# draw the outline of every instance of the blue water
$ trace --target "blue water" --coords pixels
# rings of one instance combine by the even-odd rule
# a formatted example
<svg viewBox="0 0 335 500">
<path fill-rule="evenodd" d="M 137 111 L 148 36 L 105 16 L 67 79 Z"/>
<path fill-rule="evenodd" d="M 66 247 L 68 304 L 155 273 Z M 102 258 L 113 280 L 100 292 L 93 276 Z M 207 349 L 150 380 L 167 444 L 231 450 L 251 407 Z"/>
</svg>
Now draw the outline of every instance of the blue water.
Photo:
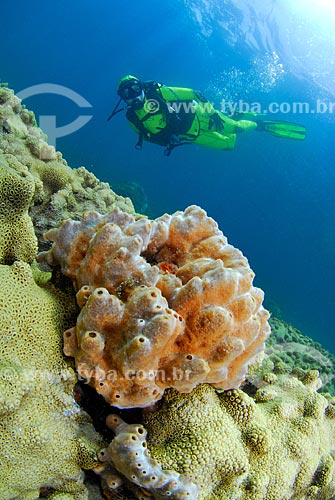
<svg viewBox="0 0 335 500">
<path fill-rule="evenodd" d="M 257 133 L 241 136 L 234 151 L 222 152 L 194 146 L 179 148 L 167 159 L 159 146 L 145 144 L 141 153 L 134 149 L 137 138 L 121 114 L 106 122 L 117 100 L 116 89 L 118 81 L 124 74 L 134 74 L 145 80 L 153 79 L 170 85 L 197 88 L 219 107 L 222 99 L 228 101 L 259 102 L 265 107 L 272 102 L 307 102 L 314 109 L 317 99 L 328 105 L 335 100 L 334 30 L 335 10 L 331 0 L 320 0 L 317 7 L 311 0 L 256 0 L 248 2 L 236 0 L 111 1 L 72 0 L 15 2 L 15 10 L 10 0 L 4 0 L 1 7 L 2 23 L 1 79 L 17 92 L 38 84 L 56 84 L 71 89 L 87 100 L 92 108 L 80 108 L 72 101 L 59 95 L 41 94 L 26 98 L 23 102 L 39 116 L 55 115 L 58 128 L 83 115 L 93 116 L 88 124 L 76 132 L 57 139 L 57 146 L 72 167 L 85 166 L 111 185 L 123 182 L 137 182 L 148 198 L 150 217 L 182 209 L 191 204 L 199 204 L 216 220 L 231 243 L 242 250 L 256 274 L 255 284 L 265 290 L 267 307 L 276 315 L 291 323 L 335 353 L 334 323 L 335 171 L 335 105 L 332 113 L 284 113 L 269 117 L 301 123 L 308 128 L 308 136 L 304 142 L 291 141 Z"/>
</svg>

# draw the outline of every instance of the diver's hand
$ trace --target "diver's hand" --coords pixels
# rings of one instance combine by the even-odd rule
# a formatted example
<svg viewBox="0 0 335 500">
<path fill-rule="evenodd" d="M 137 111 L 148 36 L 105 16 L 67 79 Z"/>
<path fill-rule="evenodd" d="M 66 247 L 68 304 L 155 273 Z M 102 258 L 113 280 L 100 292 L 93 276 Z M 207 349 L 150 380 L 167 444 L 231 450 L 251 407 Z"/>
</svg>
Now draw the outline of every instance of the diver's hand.
<svg viewBox="0 0 335 500">
<path fill-rule="evenodd" d="M 211 116 L 209 122 L 209 130 L 211 130 L 214 126 L 216 131 L 220 131 L 224 129 L 224 121 L 220 116 L 218 112 L 216 112 L 212 115 Z"/>
</svg>

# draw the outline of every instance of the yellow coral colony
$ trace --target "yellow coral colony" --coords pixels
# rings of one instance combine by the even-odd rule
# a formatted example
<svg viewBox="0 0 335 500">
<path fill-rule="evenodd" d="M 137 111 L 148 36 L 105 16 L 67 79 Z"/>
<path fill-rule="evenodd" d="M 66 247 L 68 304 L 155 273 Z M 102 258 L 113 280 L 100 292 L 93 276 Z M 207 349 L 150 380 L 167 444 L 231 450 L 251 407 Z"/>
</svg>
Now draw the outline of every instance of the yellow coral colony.
<svg viewBox="0 0 335 500">
<path fill-rule="evenodd" d="M 124 485 L 136 489 L 137 499 L 146 498 L 140 488 L 145 488 L 150 493 L 154 485 L 153 498 L 186 498 L 206 500 L 330 500 L 335 493 L 335 469 L 334 450 L 335 444 L 334 405 L 315 391 L 321 386 L 316 372 L 310 372 L 302 382 L 291 376 L 266 374 L 253 398 L 238 388 L 218 394 L 209 384 L 200 385 L 189 394 L 181 394 L 172 389 L 166 391 L 161 408 L 154 412 L 147 412 L 144 418 L 144 427 L 119 423 L 119 417 L 110 414 L 107 422 L 116 425 L 116 436 L 107 449 L 103 450 L 103 469 L 100 473 L 107 485 Z M 171 483 L 167 485 L 166 478 L 170 469 L 181 475 L 172 477 Z M 139 454 L 140 444 L 146 438 L 144 451 Z M 187 479 L 192 481 L 194 487 L 191 491 Z M 171 496 L 177 489 L 181 496 Z"/>
<path fill-rule="evenodd" d="M 74 313 L 74 305 L 70 297 L 58 291 L 51 285 L 39 286 L 35 281 L 31 270 L 28 264 L 17 261 L 11 266 L 0 265 L 1 300 L 0 305 L 0 410 L 1 414 L 0 427 L 0 496 L 1 500 L 19 499 L 38 499 L 40 486 L 49 486 L 58 491 L 72 493 L 72 498 L 80 500 L 87 499 L 86 491 L 82 483 L 82 468 L 93 468 L 96 464 L 96 453 L 99 441 L 73 400 L 72 391 L 76 379 L 75 374 L 64 360 L 61 350 L 61 330 L 68 324 Z"/>
<path fill-rule="evenodd" d="M 34 194 L 35 186 L 33 177 L 29 172 L 26 166 L 22 165 L 13 155 L 5 154 L 0 154 L 0 224 L 1 228 L 0 237 L 0 262 L 7 264 L 11 264 L 16 260 L 23 260 L 30 263 L 32 262 L 37 252 L 37 239 L 35 235 L 33 224 L 28 214 L 28 210 Z"/>
</svg>

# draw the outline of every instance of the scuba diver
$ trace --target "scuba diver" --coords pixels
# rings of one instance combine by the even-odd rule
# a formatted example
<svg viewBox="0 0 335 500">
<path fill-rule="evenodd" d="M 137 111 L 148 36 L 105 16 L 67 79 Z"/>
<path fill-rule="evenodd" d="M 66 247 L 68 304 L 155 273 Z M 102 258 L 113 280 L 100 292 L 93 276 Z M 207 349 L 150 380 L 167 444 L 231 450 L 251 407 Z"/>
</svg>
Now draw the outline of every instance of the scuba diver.
<svg viewBox="0 0 335 500">
<path fill-rule="evenodd" d="M 126 116 L 131 126 L 137 133 L 139 138 L 135 149 L 141 149 L 144 141 L 154 143 L 165 147 L 164 154 L 169 156 L 174 148 L 187 144 L 197 144 L 221 150 L 230 150 L 235 147 L 237 134 L 241 132 L 254 130 L 268 132 L 276 136 L 301 140 L 305 138 L 306 129 L 302 126 L 280 121 L 263 120 L 264 114 L 235 112 L 232 118 L 217 110 L 213 106 L 201 93 L 188 88 L 169 87 L 153 81 L 143 82 L 133 75 L 127 75 L 120 80 L 117 92 L 120 98 L 108 120 L 121 111 L 126 110 Z M 122 100 L 127 104 L 124 108 L 119 107 Z"/>
</svg>

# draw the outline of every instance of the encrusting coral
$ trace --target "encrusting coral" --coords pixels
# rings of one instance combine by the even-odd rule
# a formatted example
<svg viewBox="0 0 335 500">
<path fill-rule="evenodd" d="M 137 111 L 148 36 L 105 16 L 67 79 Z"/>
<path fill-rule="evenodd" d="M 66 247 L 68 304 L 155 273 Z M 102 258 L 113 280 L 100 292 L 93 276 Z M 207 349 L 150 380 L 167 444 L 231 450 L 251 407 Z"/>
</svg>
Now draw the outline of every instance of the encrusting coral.
<svg viewBox="0 0 335 500">
<path fill-rule="evenodd" d="M 52 284 L 40 285 L 35 282 L 31 267 L 26 263 L 17 260 L 12 266 L 0 265 L 0 476 L 0 500 L 37 500 L 42 486 L 56 490 L 52 497 L 61 500 L 88 500 L 81 469 L 93 469 L 97 464 L 97 451 L 102 447 L 102 440 L 95 432 L 89 418 L 79 408 L 73 398 L 73 388 L 77 378 L 73 370 L 66 362 L 62 354 L 61 332 L 70 322 L 75 312 L 75 306 L 73 298 L 59 291 Z M 42 282 L 41 275 L 36 276 Z"/>
<path fill-rule="evenodd" d="M 269 321 L 271 328 L 271 334 L 266 343 L 266 353 L 267 355 L 264 369 L 278 373 L 292 373 L 300 378 L 300 374 L 303 379 L 305 372 L 316 368 L 319 371 L 322 382 L 322 391 L 335 395 L 335 356 L 324 348 L 319 343 L 304 335 L 293 326 L 275 317 L 271 317 Z"/>
<path fill-rule="evenodd" d="M 112 191 L 107 183 L 101 182 L 90 172 L 83 167 L 76 169 L 71 169 L 63 158 L 61 152 L 56 152 L 54 148 L 46 143 L 47 137 L 36 124 L 34 113 L 26 109 L 13 91 L 4 86 L 0 86 L 0 154 L 6 155 L 6 160 L 12 168 L 13 163 L 20 165 L 19 170 L 21 176 L 24 167 L 28 173 L 27 180 L 33 181 L 33 191 L 28 207 L 38 240 L 40 250 L 48 248 L 42 234 L 47 230 L 60 224 L 62 220 L 72 217 L 78 217 L 85 211 L 95 209 L 104 214 L 117 206 L 127 212 L 133 213 L 134 209 L 130 199 L 119 196 Z"/>
<path fill-rule="evenodd" d="M 16 260 L 23 260 L 29 263 L 33 261 L 37 252 L 37 239 L 35 235 L 33 224 L 28 214 L 28 210 L 33 197 L 35 188 L 33 178 L 28 169 L 11 155 L 0 154 L 0 224 L 1 228 L 0 239 L 0 263 L 5 264 L 11 264 Z"/>
<path fill-rule="evenodd" d="M 263 292 L 252 285 L 254 275 L 242 253 L 229 244 L 215 222 L 200 207 L 192 206 L 181 212 L 164 216 L 152 221 L 145 218 L 138 219 L 117 209 L 104 216 L 90 211 L 79 221 L 66 220 L 58 229 L 50 230 L 45 237 L 54 241 L 51 250 L 40 255 L 38 260 L 47 262 L 50 266 L 60 265 L 63 273 L 71 278 L 78 293 L 77 302 L 82 309 L 75 327 L 65 332 L 65 354 L 75 357 L 78 373 L 87 379 L 108 402 L 119 407 L 145 407 L 160 399 L 166 387 L 174 387 L 183 392 L 190 392 L 198 383 L 209 382 L 222 389 L 238 387 L 243 380 L 249 365 L 263 349 L 265 338 L 269 335 L 268 313 L 262 306 Z"/>
<path fill-rule="evenodd" d="M 34 114 L 23 107 L 20 100 L 6 86 L 0 86 L 0 265 L 0 348 L 0 500 L 31 500 L 39 498 L 41 488 L 55 490 L 50 498 L 85 500 L 89 496 L 82 482 L 82 468 L 93 468 L 96 464 L 96 452 L 102 444 L 90 421 L 74 402 L 72 391 L 77 378 L 74 371 L 65 363 L 62 351 L 62 330 L 68 327 L 76 311 L 74 296 L 61 292 L 49 283 L 47 275 L 34 270 L 35 283 L 29 265 L 36 257 L 38 242 L 46 244 L 41 233 L 70 215 L 74 216 L 89 208 L 97 208 L 103 212 L 115 206 L 133 212 L 131 200 L 116 196 L 108 186 L 82 167 L 76 170 L 70 168 L 60 154 L 47 144 L 45 135 L 36 125 Z"/>
<path fill-rule="evenodd" d="M 99 473 L 110 479 L 110 499 L 122 498 L 117 488 L 128 488 L 138 499 L 163 498 L 156 489 L 154 493 L 137 479 L 142 470 L 142 461 L 133 453 L 137 448 L 139 429 L 144 434 L 144 427 L 147 431 L 146 438 L 151 460 L 157 460 L 164 470 L 173 470 L 190 479 L 199 490 L 199 496 L 190 496 L 202 500 L 330 500 L 335 493 L 335 467 L 334 452 L 335 446 L 334 403 L 316 392 L 320 385 L 317 373 L 312 372 L 306 376 L 305 384 L 292 376 L 267 374 L 253 397 L 240 389 L 230 390 L 219 394 L 209 385 L 200 385 L 188 394 L 181 394 L 173 389 L 166 390 L 160 410 L 145 413 L 143 426 L 123 425 L 123 441 L 127 443 L 127 453 L 114 454 L 119 445 L 118 436 L 113 440 L 103 458 L 107 463 Z M 146 465 L 146 472 L 142 474 L 150 481 L 151 468 Z M 132 480 L 137 489 L 128 486 Z"/>
</svg>

